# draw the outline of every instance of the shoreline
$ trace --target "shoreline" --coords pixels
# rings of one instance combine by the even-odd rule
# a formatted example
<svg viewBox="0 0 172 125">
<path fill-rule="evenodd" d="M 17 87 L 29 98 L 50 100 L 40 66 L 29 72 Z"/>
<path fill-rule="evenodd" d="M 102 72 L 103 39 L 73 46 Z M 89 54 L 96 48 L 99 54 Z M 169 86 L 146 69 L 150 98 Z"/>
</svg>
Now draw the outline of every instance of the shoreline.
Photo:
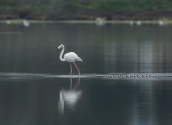
<svg viewBox="0 0 172 125">
<path fill-rule="evenodd" d="M 133 22 L 137 21 L 141 21 L 145 23 L 150 22 L 155 22 L 160 20 L 166 22 L 171 23 L 172 19 L 172 10 L 159 10 L 139 11 L 129 11 L 109 10 L 105 10 L 107 9 L 102 10 L 82 9 L 76 10 L 78 9 L 66 9 L 62 8 L 64 9 L 54 10 L 49 10 L 33 12 L 33 11 L 28 9 L 24 9 L 19 12 L 15 12 L 14 10 L 0 9 L 0 22 L 6 21 L 7 20 L 11 20 L 11 22 L 19 22 L 23 20 L 28 20 L 31 22 L 68 22 L 72 23 L 79 22 L 77 23 L 90 22 L 96 22 L 94 21 L 101 22 L 114 23 L 118 22 L 123 23 L 130 21 L 134 21 Z"/>
<path fill-rule="evenodd" d="M 136 24 L 139 21 L 142 23 L 140 24 L 158 24 L 161 22 L 159 21 L 163 21 L 164 26 L 166 24 L 172 24 L 172 20 L 139 20 L 135 21 L 137 20 L 107 20 L 103 20 L 101 24 L 99 25 L 103 24 L 101 25 L 106 24 L 130 24 L 132 25 Z M 99 21 L 95 20 L 65 20 L 61 21 L 47 20 L 26 20 L 30 23 L 64 23 L 79 24 L 99 24 Z M 19 20 L 8 20 L 9 21 L 10 21 L 10 24 L 17 24 L 24 23 L 22 22 L 26 19 L 17 19 Z M 2 23 L 6 23 L 7 20 L 3 20 L 0 20 L 1 25 Z M 131 21 L 132 21 L 132 24 L 131 23 Z"/>
</svg>

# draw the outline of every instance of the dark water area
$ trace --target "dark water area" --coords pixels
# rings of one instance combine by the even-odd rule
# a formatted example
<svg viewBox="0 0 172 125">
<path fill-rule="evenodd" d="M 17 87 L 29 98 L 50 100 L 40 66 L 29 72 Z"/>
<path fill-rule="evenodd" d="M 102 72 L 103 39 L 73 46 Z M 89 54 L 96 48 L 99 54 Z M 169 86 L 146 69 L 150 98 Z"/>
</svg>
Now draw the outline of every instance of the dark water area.
<svg viewBox="0 0 172 125">
<path fill-rule="evenodd" d="M 172 37 L 171 33 L 172 25 L 165 25 L 161 26 L 157 25 L 135 25 L 131 26 L 127 24 L 109 24 L 100 26 L 93 24 L 63 24 L 58 23 L 46 24 L 32 24 L 28 27 L 25 27 L 21 24 L 9 24 L 11 25 L 0 24 L 0 124 L 3 125 L 68 125 L 102 125 L 107 124 L 112 125 L 116 124 L 121 125 L 172 125 L 172 98 L 172 87 L 171 83 L 172 71 L 171 45 Z M 57 51 L 57 47 L 61 44 L 65 45 L 65 53 L 70 52 L 76 52 L 83 60 L 83 62 L 76 62 L 82 75 L 79 79 L 77 70 L 73 64 L 73 75 L 71 79 L 70 74 L 70 64 L 59 60 L 60 51 Z M 140 74 L 157 75 L 159 78 L 104 78 L 101 76 L 109 74 L 113 75 L 122 74 Z"/>
</svg>

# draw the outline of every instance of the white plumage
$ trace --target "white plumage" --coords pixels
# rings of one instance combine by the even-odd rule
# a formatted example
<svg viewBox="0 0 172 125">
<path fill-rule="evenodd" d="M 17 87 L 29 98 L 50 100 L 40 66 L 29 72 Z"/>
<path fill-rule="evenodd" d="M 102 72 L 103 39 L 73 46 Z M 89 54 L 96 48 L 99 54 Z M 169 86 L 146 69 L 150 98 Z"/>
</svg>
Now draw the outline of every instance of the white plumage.
<svg viewBox="0 0 172 125">
<path fill-rule="evenodd" d="M 83 61 L 77 54 L 73 52 L 69 52 L 64 55 L 64 58 L 62 58 L 62 56 L 64 52 L 65 47 L 64 46 L 62 43 L 57 49 L 58 51 L 61 47 L 62 49 L 62 51 L 61 51 L 59 59 L 62 61 L 65 61 L 70 63 L 71 71 L 71 75 L 72 73 L 72 67 L 71 63 L 73 62 L 76 67 L 78 70 L 79 76 L 80 74 L 80 73 L 79 69 L 75 63 L 75 61 L 82 61 L 83 63 Z"/>
<path fill-rule="evenodd" d="M 83 61 L 80 57 L 79 58 L 77 54 L 73 52 L 68 52 L 70 53 L 66 53 L 64 56 L 64 59 L 68 62 L 82 61 Z"/>
<path fill-rule="evenodd" d="M 29 25 L 30 25 L 28 21 L 24 20 L 23 23 L 23 24 L 25 27 L 29 27 Z"/>
</svg>

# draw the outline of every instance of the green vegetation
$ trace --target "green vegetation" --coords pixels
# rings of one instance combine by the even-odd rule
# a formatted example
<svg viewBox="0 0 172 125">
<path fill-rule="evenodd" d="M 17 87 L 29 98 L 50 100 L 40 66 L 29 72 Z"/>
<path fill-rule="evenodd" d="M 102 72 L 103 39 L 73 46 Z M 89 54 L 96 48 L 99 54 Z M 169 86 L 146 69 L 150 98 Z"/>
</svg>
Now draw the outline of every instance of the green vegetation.
<svg viewBox="0 0 172 125">
<path fill-rule="evenodd" d="M 31 1 L 27 0 L 0 0 L 0 8 L 3 9 L 9 9 L 16 10 L 27 9 L 36 10 L 34 11 L 41 10 L 46 10 L 51 9 L 50 2 L 49 4 L 48 0 L 46 1 L 48 2 L 43 2 L 40 0 L 36 1 L 38 0 L 29 0 Z"/>
<path fill-rule="evenodd" d="M 89 8 L 98 9 L 112 9 L 124 11 L 142 10 L 146 10 L 159 9 L 172 9 L 172 1 L 168 0 L 105 0 L 107 1 L 103 1 L 95 3 L 88 5 L 91 7 Z"/>
<path fill-rule="evenodd" d="M 75 9 L 79 8 L 96 9 L 105 9 L 114 10 L 129 11 L 138 10 L 143 11 L 155 9 L 172 9 L 172 1 L 170 0 L 69 0 L 71 1 L 65 0 L 0 0 L 0 8 L 7 9 L 19 10 L 24 9 L 30 9 L 35 11 L 44 10 L 51 10 L 56 9 L 62 7 L 60 8 L 74 7 Z"/>
</svg>

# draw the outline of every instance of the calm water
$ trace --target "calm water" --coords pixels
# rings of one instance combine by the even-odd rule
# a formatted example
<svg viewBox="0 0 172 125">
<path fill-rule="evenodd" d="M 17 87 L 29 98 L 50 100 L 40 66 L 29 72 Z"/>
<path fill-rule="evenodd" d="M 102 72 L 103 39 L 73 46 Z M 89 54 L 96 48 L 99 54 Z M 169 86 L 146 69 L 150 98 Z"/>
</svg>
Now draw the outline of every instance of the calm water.
<svg viewBox="0 0 172 125">
<path fill-rule="evenodd" d="M 0 124 L 3 125 L 106 125 L 171 125 L 172 123 L 172 62 L 172 34 L 172 25 L 161 26 L 153 25 L 130 26 L 126 24 L 118 24 L 98 26 L 94 24 L 31 24 L 29 28 L 19 24 L 4 25 L 6 24 L 0 24 Z M 70 67 L 69 63 L 59 61 L 59 53 L 57 48 L 61 43 L 65 45 L 65 52 L 74 51 L 83 59 L 83 62 L 76 62 L 81 72 L 81 78 L 79 79 L 75 66 L 73 64 L 73 78 L 70 78 Z M 139 74 L 157 75 L 159 78 L 104 78 L 101 76 L 109 74 L 114 75 L 122 74 L 126 75 L 133 74 L 141 75 Z"/>
</svg>

